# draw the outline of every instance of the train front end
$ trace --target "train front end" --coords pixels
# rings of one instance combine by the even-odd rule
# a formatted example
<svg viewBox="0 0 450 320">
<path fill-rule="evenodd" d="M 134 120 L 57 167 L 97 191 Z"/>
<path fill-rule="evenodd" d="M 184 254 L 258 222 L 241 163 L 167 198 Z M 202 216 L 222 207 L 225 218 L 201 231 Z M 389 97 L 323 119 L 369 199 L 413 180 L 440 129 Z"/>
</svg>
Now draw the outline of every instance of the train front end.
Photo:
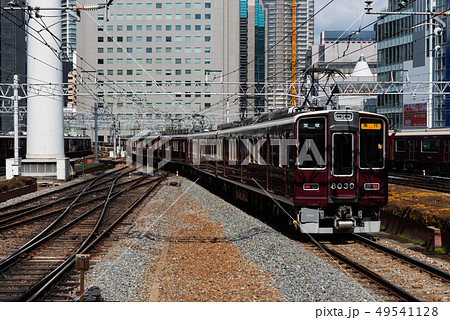
<svg viewBox="0 0 450 320">
<path fill-rule="evenodd" d="M 388 126 L 386 117 L 375 114 L 351 111 L 331 111 L 298 117 L 297 122 L 297 158 L 295 172 L 294 204 L 296 208 L 297 221 L 301 232 L 306 233 L 359 233 L 376 232 L 380 230 L 380 208 L 387 203 L 388 191 L 388 176 L 386 163 L 388 136 Z"/>
</svg>

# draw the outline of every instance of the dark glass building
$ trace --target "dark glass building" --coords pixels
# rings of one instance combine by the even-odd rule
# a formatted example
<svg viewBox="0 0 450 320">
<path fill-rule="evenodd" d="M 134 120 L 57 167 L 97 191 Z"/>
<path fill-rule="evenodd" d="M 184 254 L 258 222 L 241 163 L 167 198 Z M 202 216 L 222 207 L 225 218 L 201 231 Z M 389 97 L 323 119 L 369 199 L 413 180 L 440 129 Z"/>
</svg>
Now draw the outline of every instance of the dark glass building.
<svg viewBox="0 0 450 320">
<path fill-rule="evenodd" d="M 14 75 L 17 74 L 21 83 L 26 83 L 26 72 L 27 68 L 26 63 L 26 47 L 23 12 L 16 10 L 3 10 L 2 8 L 0 18 L 0 83 L 5 84 L 13 84 Z M 14 130 L 13 123 L 13 115 L 10 108 L 12 100 L 0 98 L 0 129 L 3 134 Z M 0 6 L 3 8 L 7 7 L 9 0 L 0 0 Z M 26 106 L 26 98 L 19 102 L 20 106 Z M 26 124 L 26 120 L 21 118 L 21 123 Z M 21 127 L 22 131 L 25 128 Z"/>
</svg>

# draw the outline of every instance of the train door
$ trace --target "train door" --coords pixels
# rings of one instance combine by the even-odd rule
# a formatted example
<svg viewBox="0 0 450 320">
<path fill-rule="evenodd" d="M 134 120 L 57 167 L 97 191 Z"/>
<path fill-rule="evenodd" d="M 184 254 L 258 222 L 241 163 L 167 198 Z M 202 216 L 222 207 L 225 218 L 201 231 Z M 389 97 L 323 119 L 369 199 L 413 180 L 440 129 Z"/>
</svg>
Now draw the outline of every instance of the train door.
<svg viewBox="0 0 450 320">
<path fill-rule="evenodd" d="M 450 162 L 450 138 L 449 140 L 448 138 L 444 140 L 444 161 L 446 162 Z"/>
<path fill-rule="evenodd" d="M 297 155 L 297 146 L 287 143 L 285 148 L 287 160 L 286 173 L 285 182 L 286 180 L 286 196 L 293 197 L 294 193 L 295 178 L 294 173 L 295 175 L 295 166 Z M 294 134 L 291 130 L 286 130 L 284 134 L 284 138 L 288 141 L 291 139 L 294 139 Z"/>
<path fill-rule="evenodd" d="M 223 157 L 222 161 L 223 167 L 223 176 L 226 177 L 227 175 L 227 170 L 226 166 L 228 161 L 229 161 L 229 150 L 228 139 L 227 139 L 223 137 L 220 138 L 223 144 Z"/>
<path fill-rule="evenodd" d="M 330 181 L 330 191 L 329 193 L 331 198 L 337 200 L 349 200 L 356 199 L 357 195 L 357 183 L 356 179 L 357 175 L 357 169 L 355 152 L 356 148 L 356 132 L 331 132 L 332 154 L 332 167 Z"/>
<path fill-rule="evenodd" d="M 416 160 L 417 154 L 418 144 L 418 140 L 416 139 L 411 139 L 411 141 L 409 141 L 409 160 Z"/>
<path fill-rule="evenodd" d="M 283 194 L 286 192 L 285 187 L 285 170 L 283 164 L 285 158 L 283 154 L 281 154 L 283 149 L 281 143 L 281 134 L 278 127 L 274 127 L 272 132 L 269 136 L 268 145 L 270 148 L 270 157 L 269 164 L 270 162 L 269 171 L 269 189 L 276 194 Z M 281 160 L 279 159 L 281 155 Z"/>
</svg>

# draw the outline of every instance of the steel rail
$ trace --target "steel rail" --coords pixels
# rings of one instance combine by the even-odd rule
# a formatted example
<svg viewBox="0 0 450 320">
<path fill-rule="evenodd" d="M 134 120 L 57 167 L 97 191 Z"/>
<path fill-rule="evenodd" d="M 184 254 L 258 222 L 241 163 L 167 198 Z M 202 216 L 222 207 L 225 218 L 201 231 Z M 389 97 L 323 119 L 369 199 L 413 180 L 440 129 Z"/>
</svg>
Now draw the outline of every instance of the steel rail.
<svg viewBox="0 0 450 320">
<path fill-rule="evenodd" d="M 0 209 L 0 211 L 5 211 L 12 208 L 17 207 L 18 205 L 22 205 L 27 203 L 32 202 L 52 194 L 60 192 L 83 184 L 91 181 L 99 177 L 93 177 L 88 179 L 87 179 L 71 185 L 69 186 L 65 186 L 59 189 L 51 191 L 33 198 L 21 201 L 20 204 L 19 203 L 11 204 Z M 106 173 L 101 176 L 104 176 L 110 174 L 112 174 L 124 169 L 125 168 L 120 168 L 113 171 Z M 23 210 L 29 209 L 32 207 L 28 207 L 28 208 L 19 209 L 13 212 L 20 213 L 22 209 Z M 0 215 L 0 219 L 4 216 L 9 214 L 9 212 L 1 214 Z"/>
<path fill-rule="evenodd" d="M 0 209 L 0 211 L 5 211 L 12 208 L 32 202 L 47 196 L 50 195 L 78 186 L 91 181 L 97 177 L 93 177 L 75 184 L 61 188 L 56 190 L 53 190 L 47 193 L 38 196 L 33 198 L 24 200 L 19 203 L 12 204 L 4 207 Z M 0 214 L 0 219 L 14 214 L 18 214 L 27 210 L 28 210 L 42 206 L 42 204 L 37 204 L 39 205 L 35 205 L 28 207 L 24 208 L 15 210 L 13 211 Z"/>
<path fill-rule="evenodd" d="M 29 293 L 25 294 L 21 297 L 21 301 L 25 301 L 29 302 L 36 301 L 50 286 L 54 284 L 65 274 L 72 268 L 75 260 L 75 254 L 72 254 L 61 266 L 56 269 L 43 280 L 39 288 L 33 291 L 31 297 Z M 80 253 L 84 254 L 88 252 L 92 249 L 104 238 L 138 205 L 166 178 L 167 174 L 163 175 L 156 180 L 150 182 L 157 182 L 152 186 L 139 198 L 113 223 L 104 231 L 82 250 Z"/>
<path fill-rule="evenodd" d="M 398 297 L 408 302 L 422 302 L 422 300 L 401 288 L 367 268 L 361 265 L 354 261 L 349 259 L 340 253 L 328 247 L 322 243 L 318 243 L 314 241 L 315 245 L 329 254 L 340 260 L 355 270 L 367 277 Z"/>
<path fill-rule="evenodd" d="M 44 217 L 62 212 L 65 209 L 57 209 L 50 212 L 33 217 L 29 218 L 25 220 L 15 222 L 17 219 L 30 214 L 39 210 L 46 207 L 45 205 L 44 207 L 34 208 L 32 210 L 21 213 L 11 218 L 0 221 L 0 231 L 26 223 L 31 222 Z M 55 204 L 59 202 L 68 200 L 68 199 L 76 197 L 78 193 L 73 193 L 73 194 L 55 201 L 50 204 L 51 205 Z M 103 191 L 109 187 L 102 187 L 98 189 L 91 190 L 85 193 L 85 196 L 94 193 Z M 86 203 L 90 201 L 80 202 L 76 203 L 72 208 L 86 204 Z M 118 186 L 122 186 L 130 183 L 134 181 L 125 182 L 115 185 Z M 106 196 L 103 196 L 96 199 L 97 200 L 101 200 Z M 111 180 L 107 180 L 106 182 Z"/>
<path fill-rule="evenodd" d="M 96 224 L 91 232 L 84 241 L 76 252 L 75 254 L 79 253 L 91 240 L 95 235 L 100 227 L 101 224 L 105 216 L 106 212 L 111 200 L 112 194 L 113 191 L 116 185 L 116 183 L 123 175 L 116 177 L 112 183 L 110 187 L 103 206 L 102 211 L 98 219 Z M 141 178 L 143 179 L 138 179 L 141 181 L 136 181 L 136 183 L 132 184 L 133 186 L 137 184 L 146 178 L 146 176 L 145 176 Z"/>
<path fill-rule="evenodd" d="M 450 180 L 446 179 L 441 179 L 434 177 L 414 175 L 410 175 L 410 176 L 402 174 L 389 173 L 389 183 L 394 184 L 410 186 L 439 192 L 450 193 Z"/>
<path fill-rule="evenodd" d="M 0 223 L 1 224 L 10 219 L 14 219 L 14 218 L 29 214 L 53 205 L 63 201 L 66 201 L 75 198 L 79 195 L 79 191 L 65 196 L 62 198 L 47 202 L 47 203 L 31 206 L 4 213 L 4 214 L 0 215 L 0 219 L 11 216 L 14 216 L 8 219 L 2 220 Z M 98 190 L 96 189 L 90 190 L 106 182 L 110 181 L 114 179 L 114 176 L 98 184 L 94 184 L 88 189 L 91 191 L 85 193 L 85 195 Z M 94 179 L 102 178 L 108 175 L 117 173 L 125 168 L 120 168 L 122 169 L 116 171 L 101 175 L 102 176 L 92 178 L 87 181 L 91 181 Z M 73 187 L 69 186 L 63 189 Z M 30 200 L 37 200 L 35 198 Z M 60 191 L 59 189 L 55 192 Z"/>
<path fill-rule="evenodd" d="M 444 271 L 426 263 L 404 254 L 395 250 L 389 248 L 373 241 L 365 237 L 360 235 L 354 234 L 354 236 L 357 240 L 369 245 L 375 248 L 407 262 L 416 266 L 425 271 L 446 281 L 450 281 L 450 273 Z"/>
<path fill-rule="evenodd" d="M 44 239 L 51 229 L 52 229 L 69 213 L 71 209 L 78 201 L 82 197 L 85 192 L 91 188 L 92 184 L 98 180 L 106 175 L 111 174 L 109 173 L 93 179 L 79 194 L 63 212 L 49 225 L 41 232 L 29 241 L 0 262 L 0 273 L 7 269 L 10 265 L 16 261 L 21 259 L 21 256 L 35 246 L 36 243 L 40 243 L 40 240 Z"/>
<path fill-rule="evenodd" d="M 50 234 L 36 243 L 30 249 L 26 249 L 28 253 L 45 243 L 52 238 L 53 238 L 60 234 L 84 219 L 99 209 L 105 204 L 106 200 L 89 210 L 79 217 L 73 220 L 64 226 Z M 25 293 L 21 297 L 18 301 L 23 301 L 27 299 L 37 291 L 56 273 L 67 264 L 69 258 L 62 263 L 57 267 L 50 273 L 42 279 Z M 110 197 L 110 201 L 115 198 L 126 191 L 127 191 L 133 187 L 132 185 L 114 194 Z M 135 184 L 137 184 L 141 181 L 136 181 Z M 70 256 L 75 256 L 75 253 Z M 13 266 L 11 264 L 9 267 Z"/>
</svg>

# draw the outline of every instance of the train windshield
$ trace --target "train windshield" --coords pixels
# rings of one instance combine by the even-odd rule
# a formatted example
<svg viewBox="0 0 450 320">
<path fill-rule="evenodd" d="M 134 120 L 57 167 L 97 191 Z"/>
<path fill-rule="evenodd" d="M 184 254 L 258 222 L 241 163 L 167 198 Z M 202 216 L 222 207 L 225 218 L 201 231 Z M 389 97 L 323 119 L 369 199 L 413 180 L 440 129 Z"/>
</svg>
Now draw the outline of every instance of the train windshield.
<svg viewBox="0 0 450 320">
<path fill-rule="evenodd" d="M 371 119 L 361 119 L 360 142 L 360 168 L 365 169 L 379 169 L 384 168 L 384 136 L 383 123 L 381 120 Z"/>
<path fill-rule="evenodd" d="M 326 167 L 326 162 L 325 153 L 326 145 L 325 132 L 326 134 L 325 118 L 309 118 L 299 120 L 298 125 L 299 134 L 298 135 L 298 150 L 297 167 L 304 169 L 322 169 Z"/>
</svg>

